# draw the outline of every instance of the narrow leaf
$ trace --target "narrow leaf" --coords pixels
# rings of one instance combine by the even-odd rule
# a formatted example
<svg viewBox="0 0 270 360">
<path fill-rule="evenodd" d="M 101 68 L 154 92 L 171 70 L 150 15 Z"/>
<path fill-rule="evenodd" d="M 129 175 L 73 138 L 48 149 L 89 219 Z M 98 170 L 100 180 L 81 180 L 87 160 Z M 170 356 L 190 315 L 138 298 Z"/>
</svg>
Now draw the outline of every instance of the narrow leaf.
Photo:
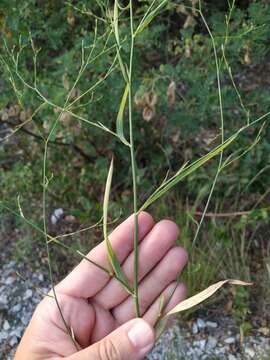
<svg viewBox="0 0 270 360">
<path fill-rule="evenodd" d="M 154 10 L 147 15 L 139 25 L 135 32 L 134 36 L 135 36 L 143 31 L 153 20 L 157 15 L 158 14 L 160 9 L 165 6 L 168 2 L 168 0 L 163 0 Z"/>
<path fill-rule="evenodd" d="M 196 170 L 202 166 L 211 159 L 218 155 L 234 141 L 238 137 L 238 132 L 229 138 L 220 145 L 215 148 L 204 156 L 190 164 L 189 166 L 185 166 L 180 169 L 175 175 L 164 183 L 156 190 L 154 192 L 145 202 L 140 209 L 140 212 L 144 210 L 154 202 L 162 196 L 179 182 L 185 178 Z"/>
<path fill-rule="evenodd" d="M 118 24 L 118 0 L 115 0 L 114 5 L 114 13 L 113 17 L 114 25 L 114 30 L 116 41 L 118 46 L 120 47 L 119 29 Z"/>
<path fill-rule="evenodd" d="M 117 117 L 116 124 L 116 130 L 117 134 L 122 142 L 126 145 L 129 146 L 129 144 L 127 140 L 125 139 L 124 132 L 123 120 L 124 112 L 128 96 L 129 90 L 129 85 L 127 84 L 124 91 L 120 105 Z"/>
<path fill-rule="evenodd" d="M 116 256 L 114 252 L 111 244 L 108 237 L 107 222 L 108 224 L 108 210 L 109 198 L 111 186 L 113 171 L 113 160 L 112 158 L 107 178 L 105 189 L 103 205 L 103 233 L 107 249 L 108 257 L 110 263 L 116 276 L 119 280 L 124 286 L 127 291 L 131 294 L 133 294 L 133 291 L 129 284 L 128 280 L 124 274 L 121 269 L 121 267 Z"/>
<path fill-rule="evenodd" d="M 159 319 L 156 325 L 155 326 L 155 338 L 156 340 L 160 337 L 167 327 L 168 325 L 169 318 L 168 317 L 164 317 L 160 319 Z"/>
<path fill-rule="evenodd" d="M 226 284 L 235 285 L 240 285 L 244 286 L 253 285 L 250 283 L 244 282 L 239 280 L 235 280 L 229 279 L 230 280 L 226 280 L 220 281 L 210 286 L 206 289 L 199 293 L 181 302 L 165 315 L 166 317 L 176 313 L 184 311 L 193 307 L 199 304 L 204 301 L 210 297 L 219 290 L 222 286 Z"/>
</svg>

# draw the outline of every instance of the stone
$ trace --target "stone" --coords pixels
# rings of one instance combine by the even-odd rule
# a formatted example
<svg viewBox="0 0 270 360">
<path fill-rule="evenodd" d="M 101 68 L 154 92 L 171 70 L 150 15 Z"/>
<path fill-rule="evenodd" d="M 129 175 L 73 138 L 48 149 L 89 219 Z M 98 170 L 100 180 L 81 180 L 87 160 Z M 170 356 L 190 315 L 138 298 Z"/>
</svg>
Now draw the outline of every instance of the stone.
<svg viewBox="0 0 270 360">
<path fill-rule="evenodd" d="M 8 308 L 7 304 L 0 301 L 0 311 L 3 311 L 8 309 Z"/>
<path fill-rule="evenodd" d="M 18 341 L 17 337 L 13 336 L 9 341 L 9 345 L 12 347 L 14 347 L 18 342 Z"/>
<path fill-rule="evenodd" d="M 43 274 L 39 274 L 38 277 L 39 281 L 43 282 L 44 280 L 44 275 Z"/>
<path fill-rule="evenodd" d="M 54 225 L 60 220 L 64 213 L 63 209 L 62 208 L 58 208 L 57 210 L 56 208 L 51 216 L 51 223 Z"/>
<path fill-rule="evenodd" d="M 5 341 L 8 337 L 8 333 L 5 331 L 1 331 L 0 334 L 0 344 L 4 339 Z"/>
<path fill-rule="evenodd" d="M 231 344 L 235 343 L 236 340 L 235 337 L 229 337 L 225 339 L 224 342 L 225 343 L 230 345 Z"/>
<path fill-rule="evenodd" d="M 0 303 L 5 304 L 3 305 L 7 305 L 8 304 L 8 300 L 7 296 L 3 295 L 1 295 L 0 298 Z"/>
<path fill-rule="evenodd" d="M 206 341 L 207 340 L 203 339 L 199 341 L 199 345 L 201 350 L 204 350 L 205 349 Z"/>
<path fill-rule="evenodd" d="M 215 322 L 210 321 L 206 321 L 205 325 L 207 326 L 205 327 L 213 328 L 217 328 L 218 326 L 219 325 Z"/>
<path fill-rule="evenodd" d="M 193 334 L 197 334 L 198 332 L 198 327 L 195 321 L 192 326 L 192 332 Z"/>
<path fill-rule="evenodd" d="M 211 350 L 215 348 L 217 344 L 217 342 L 216 338 L 212 337 L 214 336 L 209 336 L 207 342 L 207 346 L 206 344 L 207 349 Z"/>
<path fill-rule="evenodd" d="M 26 291 L 24 295 L 23 299 L 26 300 L 32 297 L 33 293 L 31 289 L 30 289 L 26 290 Z"/>
<path fill-rule="evenodd" d="M 254 349 L 250 347 L 246 347 L 244 350 L 245 354 L 246 354 L 252 358 L 256 357 L 255 356 L 255 352 Z"/>
<path fill-rule="evenodd" d="M 17 338 L 21 338 L 24 328 L 20 326 L 18 326 L 10 332 L 10 336 L 16 336 Z"/>
<path fill-rule="evenodd" d="M 15 279 L 14 277 L 10 276 L 5 280 L 5 284 L 8 285 L 10 285 L 14 283 Z"/>
<path fill-rule="evenodd" d="M 29 322 L 30 321 L 29 316 L 24 316 L 21 318 L 21 322 L 22 322 L 24 326 L 27 326 Z"/>
<path fill-rule="evenodd" d="M 16 313 L 20 311 L 22 307 L 23 306 L 19 303 L 15 305 L 14 305 L 11 310 L 12 312 Z"/>
<path fill-rule="evenodd" d="M 237 360 L 237 359 L 234 355 L 230 354 L 228 356 L 228 360 Z"/>
<path fill-rule="evenodd" d="M 10 325 L 8 321 L 6 320 L 5 320 L 3 325 L 3 329 L 6 331 L 10 329 Z"/>
<path fill-rule="evenodd" d="M 265 336 L 269 336 L 270 334 L 270 329 L 265 327 L 262 327 L 258 329 L 259 332 Z"/>
<path fill-rule="evenodd" d="M 205 321 L 199 318 L 197 320 L 197 325 L 199 329 L 201 329 L 205 328 Z"/>
</svg>

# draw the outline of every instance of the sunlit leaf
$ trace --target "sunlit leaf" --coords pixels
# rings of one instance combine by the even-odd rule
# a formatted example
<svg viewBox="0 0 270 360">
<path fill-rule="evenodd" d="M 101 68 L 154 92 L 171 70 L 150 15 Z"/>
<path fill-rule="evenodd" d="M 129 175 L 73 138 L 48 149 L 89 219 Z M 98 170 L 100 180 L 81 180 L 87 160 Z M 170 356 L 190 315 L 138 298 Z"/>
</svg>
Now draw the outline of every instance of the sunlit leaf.
<svg viewBox="0 0 270 360">
<path fill-rule="evenodd" d="M 217 292 L 220 288 L 226 284 L 235 285 L 249 286 L 253 284 L 245 282 L 239 280 L 235 280 L 230 279 L 226 280 L 220 281 L 210 286 L 206 289 L 195 295 L 183 301 L 177 305 L 170 311 L 164 316 L 167 316 L 180 312 L 184 311 L 193 307 L 199 304 L 207 299 Z"/>
<path fill-rule="evenodd" d="M 185 178 L 203 165 L 211 159 L 218 155 L 234 141 L 238 135 L 238 132 L 229 138 L 223 143 L 208 153 L 204 156 L 187 166 L 182 166 L 173 177 L 162 183 L 162 184 L 145 202 L 140 209 L 140 212 L 144 210 L 154 202 L 162 196 L 169 190 L 179 182 Z"/>
<path fill-rule="evenodd" d="M 129 90 L 129 85 L 127 84 L 124 91 L 120 105 L 117 117 L 116 124 L 117 134 L 120 139 L 125 145 L 129 146 L 129 144 L 124 135 L 124 129 L 123 120 L 124 112 L 128 96 Z"/>
<path fill-rule="evenodd" d="M 114 5 L 114 13 L 113 18 L 114 30 L 115 36 L 118 46 L 120 46 L 119 30 L 118 23 L 118 0 L 115 0 Z"/>
<path fill-rule="evenodd" d="M 217 292 L 220 288 L 226 284 L 234 285 L 249 286 L 253 283 L 249 283 L 238 280 L 229 279 L 227 280 L 220 281 L 210 286 L 204 290 L 197 294 L 181 302 L 177 305 L 171 310 L 159 319 L 155 327 L 155 331 L 156 339 L 159 338 L 166 328 L 171 315 L 187 310 L 201 303 L 206 300 Z"/>
<path fill-rule="evenodd" d="M 107 222 L 108 224 L 108 208 L 110 192 L 113 172 L 113 160 L 112 158 L 107 178 L 104 196 L 103 207 L 103 232 L 106 245 L 107 249 L 108 258 L 113 270 L 116 275 L 118 279 L 124 286 L 127 291 L 131 294 L 133 294 L 133 291 L 129 284 L 128 280 L 122 271 L 121 268 L 120 264 L 114 252 L 111 244 L 108 237 Z"/>
</svg>

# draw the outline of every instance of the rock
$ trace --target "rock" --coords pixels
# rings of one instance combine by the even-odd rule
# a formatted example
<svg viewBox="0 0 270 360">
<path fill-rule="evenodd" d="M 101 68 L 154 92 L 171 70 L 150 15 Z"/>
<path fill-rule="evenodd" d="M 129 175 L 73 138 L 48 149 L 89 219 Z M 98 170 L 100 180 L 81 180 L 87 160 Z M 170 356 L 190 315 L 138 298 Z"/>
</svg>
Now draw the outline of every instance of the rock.
<svg viewBox="0 0 270 360">
<path fill-rule="evenodd" d="M 224 342 L 225 343 L 230 345 L 231 344 L 235 343 L 236 342 L 236 338 L 234 337 L 229 337 L 225 339 Z"/>
<path fill-rule="evenodd" d="M 214 336 L 209 336 L 207 342 L 207 346 L 206 344 L 207 349 L 213 350 L 211 349 L 213 349 L 217 346 L 217 342 L 216 338 L 212 337 Z"/>
<path fill-rule="evenodd" d="M 0 298 L 0 305 L 2 302 L 3 305 L 7 305 L 8 304 L 8 300 L 7 296 L 3 295 L 1 295 Z"/>
<path fill-rule="evenodd" d="M 199 329 L 201 329 L 205 328 L 205 321 L 199 318 L 197 320 L 197 325 Z"/>
<path fill-rule="evenodd" d="M 270 334 L 270 329 L 265 327 L 262 327 L 258 329 L 259 332 L 265 336 L 269 336 Z"/>
<path fill-rule="evenodd" d="M 51 223 L 54 225 L 60 220 L 64 213 L 63 209 L 61 208 L 57 208 L 57 210 L 56 208 L 51 216 Z"/>
<path fill-rule="evenodd" d="M 5 284 L 8 285 L 10 285 L 14 283 L 15 279 L 14 277 L 10 276 L 5 280 Z"/>
<path fill-rule="evenodd" d="M 198 327 L 195 321 L 192 326 L 192 332 L 193 334 L 197 334 L 198 332 Z"/>
<path fill-rule="evenodd" d="M 255 352 L 254 349 L 250 347 L 246 347 L 244 350 L 245 354 L 246 354 L 252 358 L 256 357 L 255 356 Z"/>
<path fill-rule="evenodd" d="M 17 337 L 13 336 L 9 341 L 9 345 L 12 347 L 14 347 L 18 342 L 18 341 Z"/>
<path fill-rule="evenodd" d="M 206 321 L 205 325 L 207 326 L 205 327 L 213 328 L 217 328 L 218 326 L 219 325 L 215 322 L 210 321 Z"/>
<path fill-rule="evenodd" d="M 24 316 L 21 318 L 21 322 L 22 322 L 24 326 L 27 326 L 30 320 L 29 316 Z"/>
<path fill-rule="evenodd" d="M 16 313 L 20 311 L 22 307 L 23 306 L 19 303 L 15 305 L 14 305 L 11 310 L 12 312 Z"/>
<path fill-rule="evenodd" d="M 206 341 L 205 339 L 201 339 L 203 340 L 198 340 L 193 342 L 193 345 L 197 347 L 202 350 L 203 350 L 205 349 Z"/>
<path fill-rule="evenodd" d="M 237 360 L 237 359 L 234 355 L 230 354 L 228 356 L 228 360 Z"/>
<path fill-rule="evenodd" d="M 1 119 L 4 121 L 7 121 L 9 119 L 8 112 L 3 111 L 1 115 Z"/>
<path fill-rule="evenodd" d="M 7 304 L 0 301 L 0 311 L 3 311 L 8 309 L 8 308 Z"/>
<path fill-rule="evenodd" d="M 23 327 L 19 326 L 18 326 L 10 332 L 10 336 L 16 336 L 17 338 L 21 338 L 23 331 Z"/>
<path fill-rule="evenodd" d="M 33 293 L 31 289 L 30 289 L 26 290 L 26 291 L 24 295 L 23 300 L 26 300 L 32 297 Z"/>
<path fill-rule="evenodd" d="M 39 281 L 42 282 L 44 281 L 44 275 L 43 274 L 39 274 L 38 277 Z"/>
<path fill-rule="evenodd" d="M 0 345 L 2 341 L 7 339 L 8 337 L 8 333 L 5 331 L 1 331 L 0 334 Z"/>
<path fill-rule="evenodd" d="M 6 331 L 10 329 L 10 325 L 8 321 L 6 320 L 5 320 L 3 325 L 3 329 Z"/>
</svg>

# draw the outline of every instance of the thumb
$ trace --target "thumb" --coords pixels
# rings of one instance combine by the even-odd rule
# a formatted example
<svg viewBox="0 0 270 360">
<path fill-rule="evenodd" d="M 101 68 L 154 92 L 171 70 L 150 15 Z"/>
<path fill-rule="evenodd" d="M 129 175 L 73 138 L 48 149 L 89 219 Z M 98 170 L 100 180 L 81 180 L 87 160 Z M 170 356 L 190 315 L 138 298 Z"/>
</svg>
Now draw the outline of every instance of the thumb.
<svg viewBox="0 0 270 360">
<path fill-rule="evenodd" d="M 68 360 L 139 360 L 144 358 L 154 345 L 155 337 L 153 329 L 145 320 L 137 318 L 130 321 L 118 328 L 100 341 L 68 357 Z"/>
</svg>

